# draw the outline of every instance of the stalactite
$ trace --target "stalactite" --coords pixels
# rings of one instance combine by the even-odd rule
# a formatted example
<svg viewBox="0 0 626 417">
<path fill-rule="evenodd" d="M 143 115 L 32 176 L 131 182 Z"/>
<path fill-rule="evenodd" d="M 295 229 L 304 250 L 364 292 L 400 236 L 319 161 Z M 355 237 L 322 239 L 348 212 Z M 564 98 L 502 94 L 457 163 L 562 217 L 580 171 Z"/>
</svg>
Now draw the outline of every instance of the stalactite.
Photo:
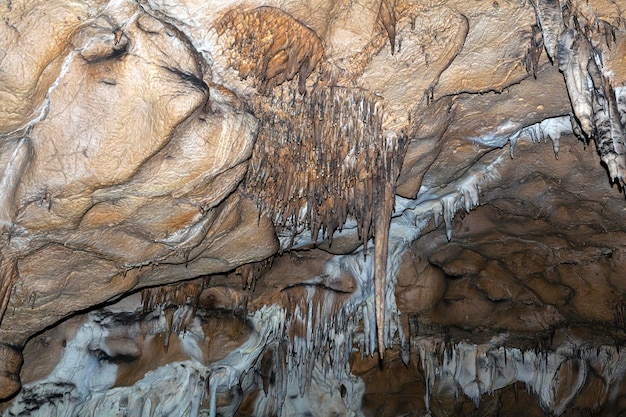
<svg viewBox="0 0 626 417">
<path fill-rule="evenodd" d="M 592 103 L 594 114 L 594 138 L 598 152 L 609 171 L 610 178 L 618 182 L 623 188 L 626 178 L 626 160 L 625 129 L 622 123 L 614 90 L 608 79 L 602 76 L 598 63 L 600 59 L 596 53 L 593 61 L 589 61 L 589 74 L 595 88 Z"/>
<path fill-rule="evenodd" d="M 598 153 L 608 169 L 610 178 L 623 187 L 626 183 L 626 144 L 625 127 L 622 122 L 614 89 L 609 80 L 601 71 L 602 59 L 598 52 L 594 51 L 592 57 L 588 63 L 588 69 L 589 77 L 593 85 L 592 103 L 594 128 L 593 135 Z"/>
<path fill-rule="evenodd" d="M 598 17 L 594 9 L 587 3 L 575 0 L 561 1 L 538 1 L 535 7 L 548 53 L 553 58 L 556 45 L 559 70 L 563 73 L 576 119 L 586 139 L 593 138 L 602 161 L 606 164 L 610 178 L 622 187 L 626 184 L 626 127 L 620 114 L 618 100 L 611 81 L 612 75 L 604 70 L 603 58 L 603 46 L 610 47 L 615 41 L 615 30 L 612 25 Z M 558 155 L 558 138 L 552 142 Z M 576 133 L 578 126 L 574 125 L 572 130 Z"/>
<path fill-rule="evenodd" d="M 374 273 L 375 289 L 375 302 L 378 344 L 380 359 L 384 357 L 383 353 L 387 345 L 388 327 L 388 309 L 385 301 L 387 297 L 387 277 L 388 267 L 387 262 L 389 254 L 389 229 L 394 207 L 395 182 L 400 172 L 401 164 L 404 155 L 406 143 L 404 138 L 400 138 L 399 144 L 393 139 L 388 138 L 385 143 L 382 161 L 386 166 L 383 172 L 384 180 L 382 191 L 378 187 L 378 193 L 377 202 L 379 206 L 375 223 L 375 269 Z"/>
<path fill-rule="evenodd" d="M 306 286 L 302 287 L 294 287 L 282 292 L 283 300 L 281 304 L 287 306 L 285 326 L 285 334 L 289 340 L 285 346 L 284 357 L 278 359 L 288 364 L 288 371 L 292 373 L 297 381 L 301 395 L 305 391 L 312 376 L 313 367 L 314 363 L 321 363 L 324 356 L 329 355 L 331 361 L 337 365 L 336 371 L 340 369 L 352 348 L 351 338 L 344 333 L 349 330 L 350 315 L 355 313 L 345 308 L 346 302 L 350 297 L 351 293 L 341 293 L 318 286 Z"/>
<path fill-rule="evenodd" d="M 154 288 L 146 288 L 142 290 L 142 303 L 144 312 L 152 311 L 159 306 L 166 306 L 173 305 L 177 306 L 190 305 L 195 310 L 198 306 L 199 298 L 201 293 L 208 285 L 209 278 L 199 279 L 188 282 L 181 282 L 173 284 L 161 286 Z"/>
<path fill-rule="evenodd" d="M 299 75 L 298 88 L 300 94 L 306 94 L 306 80 L 316 67 L 323 56 L 322 42 L 315 32 L 285 12 L 277 8 L 265 6 L 248 11 L 233 10 L 225 14 L 216 24 L 218 33 L 225 44 L 225 50 L 237 51 L 231 59 L 231 66 L 237 69 L 242 80 L 254 75 L 256 86 L 265 94 L 269 94 L 274 87 Z"/>
<path fill-rule="evenodd" d="M 577 34 L 574 29 L 569 28 L 559 37 L 558 48 L 558 56 L 559 70 L 563 73 L 575 116 L 582 130 L 588 137 L 592 137 L 592 115 L 591 92 L 589 88 L 589 78 L 587 68 L 587 63 L 591 56 L 590 50 L 591 46 L 588 41 Z"/>
<path fill-rule="evenodd" d="M 243 190 L 257 200 L 261 209 L 280 226 L 295 229 L 300 226 L 310 228 L 314 240 L 321 232 L 330 238 L 335 230 L 340 229 L 350 215 L 357 219 L 359 226 L 359 235 L 365 243 L 373 234 L 373 211 L 376 199 L 382 196 L 386 179 L 392 175 L 387 173 L 401 164 L 404 147 L 404 137 L 392 138 L 388 145 L 382 134 L 382 106 L 378 97 L 363 90 L 335 86 L 315 89 L 305 98 L 284 91 L 256 105 L 255 112 L 262 122 Z"/>
<path fill-rule="evenodd" d="M 463 208 L 470 210 L 479 205 L 480 187 L 498 179 L 499 175 L 497 168 L 502 162 L 504 158 L 502 154 L 495 159 L 487 163 L 477 163 L 474 168 L 456 181 L 449 184 L 445 188 L 433 189 L 423 189 L 417 197 L 417 205 L 406 212 L 412 212 L 411 219 L 416 225 L 426 219 L 432 217 L 435 227 L 439 227 L 440 218 L 443 217 L 446 228 L 446 235 L 448 240 L 452 240 L 452 222 L 457 211 Z"/>
<path fill-rule="evenodd" d="M 543 45 L 544 43 L 548 55 L 552 61 L 556 60 L 557 54 L 557 40 L 564 27 L 562 14 L 560 0 L 536 0 L 535 8 L 539 23 L 540 24 L 543 36 Z"/>
<path fill-rule="evenodd" d="M 152 288 L 143 289 L 141 293 L 143 309 L 144 313 L 153 311 L 158 308 L 161 314 L 165 319 L 165 328 L 163 332 L 163 347 L 166 355 L 169 349 L 169 343 L 172 333 L 177 334 L 188 328 L 196 313 L 198 307 L 201 292 L 205 289 L 208 284 L 208 278 L 189 282 L 185 282 Z"/>
<path fill-rule="evenodd" d="M 391 48 L 392 56 L 395 52 L 396 28 L 397 19 L 395 13 L 395 0 L 382 0 L 380 6 L 378 14 L 378 19 L 381 24 L 384 28 L 388 36 Z"/>
<path fill-rule="evenodd" d="M 242 276 L 242 285 L 243 289 L 249 289 L 254 291 L 257 282 L 266 270 L 271 268 L 273 261 L 273 257 L 268 259 L 257 262 L 242 265 L 236 268 L 235 274 Z"/>
<path fill-rule="evenodd" d="M 435 383 L 439 381 L 439 389 L 464 395 L 473 401 L 478 409 L 482 395 L 497 392 L 508 385 L 512 385 L 517 399 L 517 385 L 520 381 L 526 386 L 527 392 L 536 394 L 540 405 L 546 414 L 557 416 L 562 415 L 575 400 L 576 396 L 587 384 L 591 373 L 602 380 L 602 391 L 596 393 L 599 404 L 606 404 L 612 388 L 619 384 L 623 377 L 624 370 L 623 365 L 625 359 L 611 346 L 606 345 L 594 346 L 578 346 L 570 342 L 552 349 L 546 346 L 530 349 L 508 348 L 493 340 L 485 344 L 476 344 L 465 342 L 456 343 L 447 348 L 440 337 L 426 337 L 415 340 L 418 349 L 424 377 L 425 391 L 425 404 L 429 409 Z"/>
<path fill-rule="evenodd" d="M 258 202 L 260 209 L 269 215 L 279 226 L 292 228 L 293 234 L 300 226 L 310 229 L 314 241 L 320 234 L 331 239 L 334 232 L 344 225 L 350 215 L 358 222 L 358 233 L 364 244 L 374 235 L 376 244 L 376 306 L 380 353 L 382 355 L 384 343 L 384 296 L 389 224 L 393 209 L 395 186 L 406 148 L 406 139 L 403 135 L 383 134 L 382 125 L 383 112 L 380 98 L 364 90 L 333 86 L 319 86 L 304 97 L 296 95 L 293 89 L 283 88 L 258 102 L 253 110 L 261 122 L 258 138 L 244 183 L 244 191 Z"/>
<path fill-rule="evenodd" d="M 541 122 L 528 126 L 514 133 L 509 138 L 511 149 L 511 155 L 513 158 L 513 151 L 515 144 L 519 139 L 526 138 L 530 138 L 533 143 L 537 143 L 546 142 L 548 137 L 552 141 L 555 158 L 558 159 L 558 154 L 560 146 L 560 139 L 563 134 L 575 134 L 575 127 L 578 127 L 577 122 L 570 117 L 566 116 L 546 119 Z"/>
<path fill-rule="evenodd" d="M 172 333 L 173 326 L 174 308 L 170 307 L 163 309 L 163 313 L 166 319 L 166 328 L 165 333 L 163 339 L 163 345 L 165 353 L 167 354 L 169 347 L 169 343 L 170 337 Z"/>
<path fill-rule="evenodd" d="M 538 25 L 532 25 L 532 33 L 531 37 L 530 44 L 527 51 L 524 62 L 526 71 L 530 74 L 534 74 L 533 75 L 535 79 L 537 76 L 537 72 L 539 61 L 543 47 L 543 39 L 541 30 Z"/>
</svg>

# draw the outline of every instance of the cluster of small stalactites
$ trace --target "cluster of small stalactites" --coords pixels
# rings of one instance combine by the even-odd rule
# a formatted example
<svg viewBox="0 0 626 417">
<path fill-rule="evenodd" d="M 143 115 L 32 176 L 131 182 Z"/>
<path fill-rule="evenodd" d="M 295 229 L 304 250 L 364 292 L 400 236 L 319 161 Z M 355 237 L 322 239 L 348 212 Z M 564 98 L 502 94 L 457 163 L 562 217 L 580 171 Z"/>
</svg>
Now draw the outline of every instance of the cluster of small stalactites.
<svg viewBox="0 0 626 417">
<path fill-rule="evenodd" d="M 246 264 L 240 266 L 235 269 L 235 274 L 241 276 L 242 280 L 242 285 L 243 289 L 251 289 L 253 292 L 256 286 L 256 283 L 263 273 L 271 267 L 273 263 L 273 257 L 260 261 L 250 263 Z"/>
<path fill-rule="evenodd" d="M 323 43 L 313 30 L 279 9 L 264 6 L 247 11 L 229 11 L 215 25 L 222 45 L 231 55 L 230 66 L 237 70 L 241 79 L 252 78 L 253 84 L 261 93 L 253 102 L 251 110 L 260 121 L 258 136 L 244 184 L 243 189 L 277 225 L 292 230 L 292 237 L 298 230 L 309 229 L 315 241 L 319 235 L 332 239 L 333 232 L 343 227 L 349 216 L 357 221 L 359 234 L 364 244 L 376 234 L 376 309 L 380 355 L 383 350 L 384 296 L 389 220 L 392 214 L 396 180 L 403 160 L 407 142 L 404 134 L 382 133 L 382 99 L 369 91 L 338 86 L 332 75 L 320 75 L 311 88 L 307 88 L 307 80 L 324 56 Z M 387 33 L 394 53 L 396 29 L 395 0 L 386 0 L 381 3 L 378 13 L 378 21 Z M 244 285 L 250 286 L 251 279 L 244 278 Z M 248 269 L 243 271 L 248 275 L 256 271 Z M 295 75 L 299 76 L 296 88 Z"/>
<path fill-rule="evenodd" d="M 216 26 L 225 50 L 234 52 L 230 65 L 237 70 L 242 80 L 253 76 L 256 87 L 265 94 L 270 93 L 274 87 L 291 80 L 299 74 L 298 89 L 301 94 L 306 94 L 306 80 L 317 66 L 324 54 L 322 41 L 315 32 L 282 10 L 272 7 L 264 6 L 247 11 L 235 9 L 225 14 L 218 22 Z"/>
<path fill-rule="evenodd" d="M 352 311 L 347 308 L 351 294 L 341 293 L 315 286 L 308 286 L 295 288 L 285 295 L 285 304 L 289 305 L 285 325 L 285 335 L 287 342 L 284 347 L 285 358 L 289 372 L 294 376 L 299 385 L 300 393 L 304 393 L 312 376 L 313 369 L 316 363 L 334 364 L 333 371 L 338 372 L 345 367 L 352 349 L 352 334 L 357 325 L 357 321 Z"/>
<path fill-rule="evenodd" d="M 331 238 L 334 231 L 341 228 L 351 214 L 357 221 L 360 235 L 364 242 L 372 236 L 375 210 L 382 198 L 384 184 L 401 163 L 405 138 L 385 138 L 382 129 L 383 109 L 380 97 L 361 89 L 332 86 L 319 86 L 303 97 L 285 85 L 266 98 L 262 97 L 256 105 L 255 113 L 261 122 L 257 139 L 243 189 L 256 200 L 262 210 L 272 218 L 277 225 L 291 227 L 294 232 L 300 227 L 308 228 L 314 238 L 321 232 Z"/>
<path fill-rule="evenodd" d="M 392 214 L 396 180 L 405 154 L 407 141 L 405 135 L 383 132 L 383 111 L 382 98 L 366 90 L 319 84 L 306 95 L 297 94 L 295 89 L 286 84 L 266 96 L 259 96 L 252 110 L 260 120 L 258 135 L 243 186 L 244 193 L 250 195 L 275 224 L 292 230 L 292 237 L 299 229 L 308 229 L 315 241 L 318 236 L 328 237 L 331 245 L 333 233 L 343 227 L 349 217 L 356 219 L 358 234 L 364 245 L 371 237 L 376 236 L 376 305 L 379 346 L 379 354 L 383 354 L 384 295 L 389 222 Z"/>
<path fill-rule="evenodd" d="M 143 289 L 141 293 L 143 309 L 143 312 L 152 311 L 159 306 L 176 305 L 178 306 L 187 305 L 193 306 L 194 310 L 198 307 L 200 295 L 204 289 L 208 286 L 208 279 L 201 279 L 188 282 L 182 282 L 150 288 Z"/>
<path fill-rule="evenodd" d="M 199 305 L 200 295 L 207 284 L 207 280 L 195 280 L 191 282 L 185 282 L 152 288 L 143 289 L 141 294 L 144 313 L 159 310 L 161 315 L 165 317 L 165 330 L 163 340 L 163 346 L 166 354 L 169 348 L 170 336 L 184 331 L 188 328 L 196 314 L 196 311 Z"/>
<path fill-rule="evenodd" d="M 467 342 L 449 343 L 435 337 L 419 338 L 413 342 L 418 348 L 425 381 L 425 403 L 428 409 L 432 397 L 451 392 L 465 395 L 478 406 L 484 394 L 491 394 L 505 387 L 519 382 L 524 384 L 529 392 L 536 394 L 540 405 L 546 414 L 558 416 L 567 411 L 577 396 L 586 398 L 575 405 L 582 411 L 587 405 L 590 411 L 610 406 L 609 402 L 616 400 L 624 373 L 626 357 L 620 354 L 620 347 L 608 345 L 579 346 L 569 343 L 550 349 L 543 347 L 524 349 L 503 346 L 507 335 L 501 335 L 484 344 L 475 344 Z M 590 380 L 601 380 L 601 389 Z"/>
<path fill-rule="evenodd" d="M 563 73 L 577 124 L 584 139 L 593 138 L 597 150 L 608 169 L 611 180 L 624 186 L 626 179 L 625 111 L 620 106 L 612 80 L 612 75 L 605 67 L 606 52 L 615 41 L 615 27 L 610 23 L 599 18 L 595 10 L 586 2 L 577 0 L 567 1 L 537 1 L 535 7 L 547 53 L 552 60 L 558 62 L 559 70 Z"/>
</svg>

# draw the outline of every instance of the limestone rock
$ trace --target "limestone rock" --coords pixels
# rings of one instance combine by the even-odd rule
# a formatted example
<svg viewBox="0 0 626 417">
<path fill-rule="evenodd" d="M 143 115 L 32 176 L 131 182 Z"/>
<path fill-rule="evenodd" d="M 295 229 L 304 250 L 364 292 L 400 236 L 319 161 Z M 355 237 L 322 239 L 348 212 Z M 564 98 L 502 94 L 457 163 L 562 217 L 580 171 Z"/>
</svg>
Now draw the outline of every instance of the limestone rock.
<svg viewBox="0 0 626 417">
<path fill-rule="evenodd" d="M 12 1 L 0 5 L 0 370 L 0 412 L 4 415 L 353 415 L 526 415 L 624 414 L 626 315 L 624 192 L 626 173 L 626 6 L 609 0 L 467 1 L 347 0 L 239 2 L 142 0 Z"/>
</svg>

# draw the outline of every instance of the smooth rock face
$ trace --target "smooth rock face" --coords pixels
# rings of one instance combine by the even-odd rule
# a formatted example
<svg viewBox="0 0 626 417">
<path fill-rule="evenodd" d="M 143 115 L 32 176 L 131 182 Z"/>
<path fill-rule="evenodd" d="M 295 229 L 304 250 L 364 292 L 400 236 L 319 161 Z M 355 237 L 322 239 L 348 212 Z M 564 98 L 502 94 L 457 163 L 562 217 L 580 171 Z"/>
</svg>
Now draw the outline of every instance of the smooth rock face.
<svg viewBox="0 0 626 417">
<path fill-rule="evenodd" d="M 626 180 L 626 3 L 578 0 L 469 2 L 458 0 L 422 2 L 391 0 L 228 2 L 194 1 L 13 1 L 0 4 L 0 411 L 7 416 L 123 415 L 434 416 L 477 415 L 619 415 L 626 412 L 626 358 L 622 353 L 626 337 L 624 184 Z"/>
</svg>

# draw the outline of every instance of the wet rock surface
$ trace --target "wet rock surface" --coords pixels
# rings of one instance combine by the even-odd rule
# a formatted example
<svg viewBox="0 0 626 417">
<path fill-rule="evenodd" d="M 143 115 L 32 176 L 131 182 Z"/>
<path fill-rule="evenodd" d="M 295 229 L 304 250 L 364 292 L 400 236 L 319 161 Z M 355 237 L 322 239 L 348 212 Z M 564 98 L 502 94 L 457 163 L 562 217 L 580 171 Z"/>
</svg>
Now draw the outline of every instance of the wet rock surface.
<svg viewBox="0 0 626 417">
<path fill-rule="evenodd" d="M 0 406 L 4 415 L 347 415 L 364 416 L 547 415 L 619 415 L 626 413 L 623 346 L 626 338 L 624 191 L 626 163 L 625 3 L 602 1 L 415 2 L 400 0 L 359 1 L 181 2 L 119 1 L 11 1 L 0 5 L 0 370 Z"/>
</svg>

